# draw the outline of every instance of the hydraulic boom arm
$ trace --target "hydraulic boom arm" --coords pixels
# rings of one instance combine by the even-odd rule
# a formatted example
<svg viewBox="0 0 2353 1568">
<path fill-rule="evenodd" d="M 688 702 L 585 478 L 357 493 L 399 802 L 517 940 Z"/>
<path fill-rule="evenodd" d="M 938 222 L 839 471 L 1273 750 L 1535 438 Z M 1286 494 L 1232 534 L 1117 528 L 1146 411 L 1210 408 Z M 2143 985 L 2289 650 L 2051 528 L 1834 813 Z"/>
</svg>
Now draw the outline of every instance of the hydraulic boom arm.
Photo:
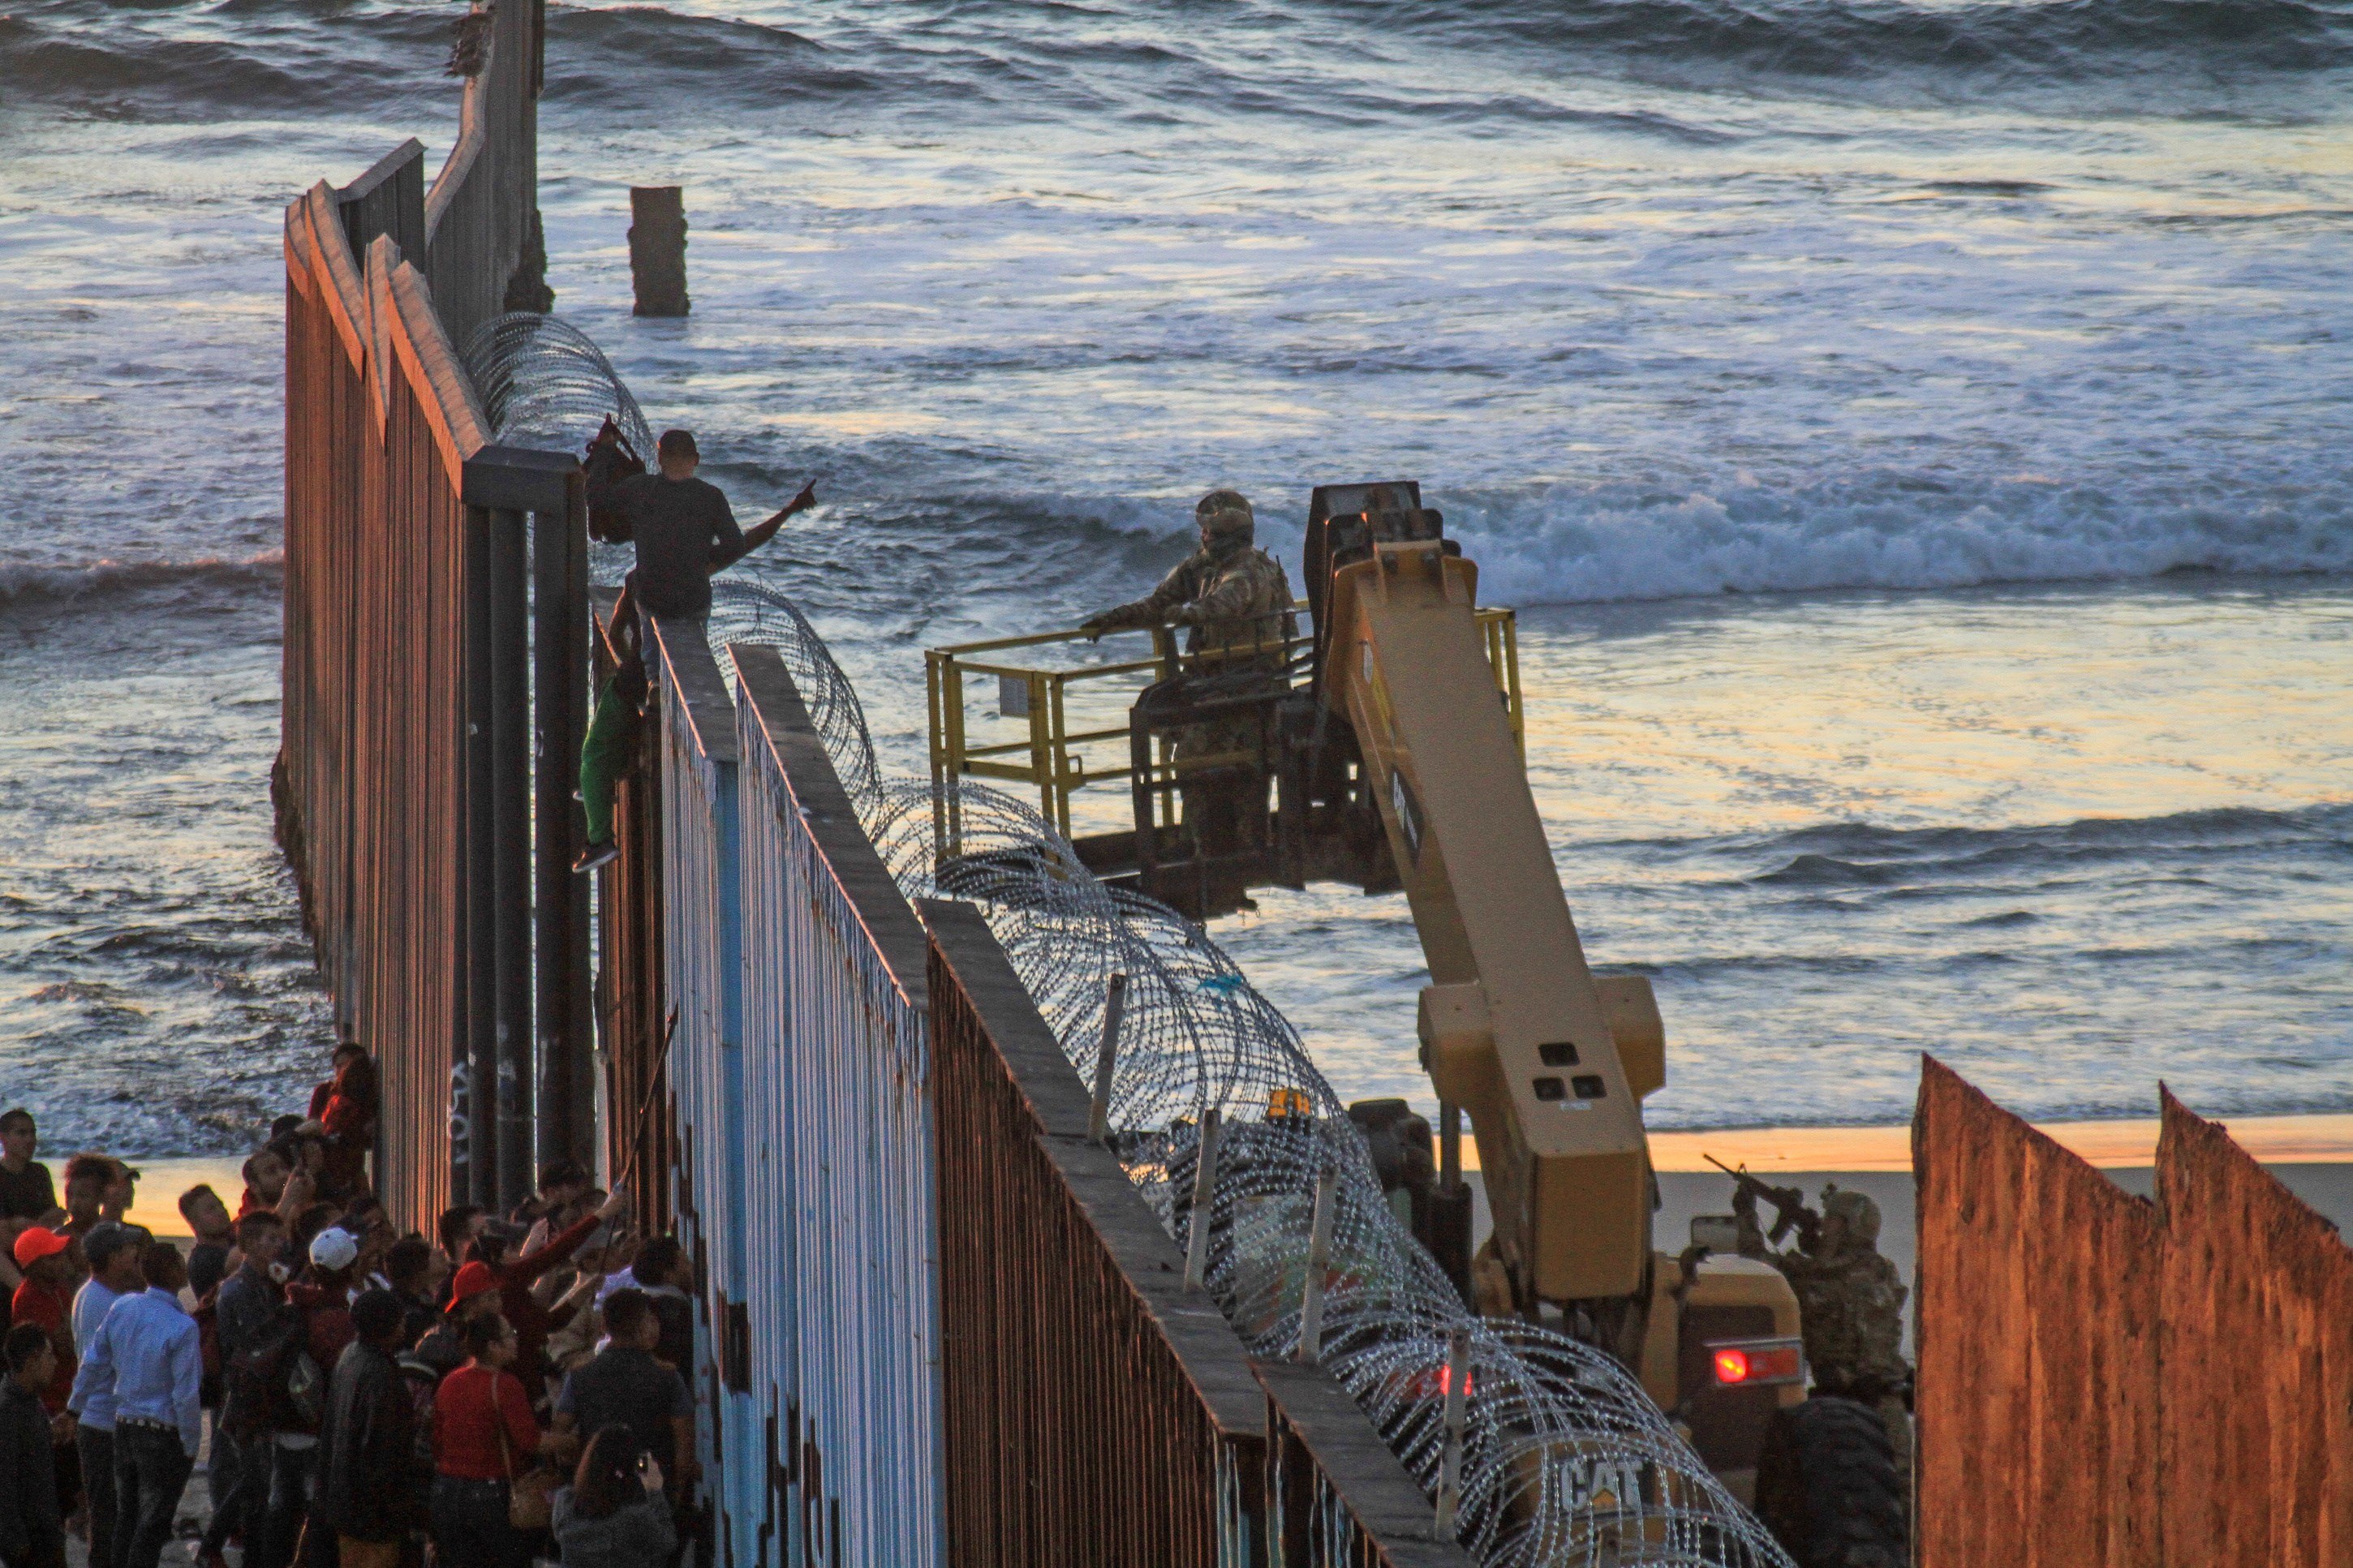
<svg viewBox="0 0 2353 1568">
<path fill-rule="evenodd" d="M 1597 982 L 1588 970 L 1474 618 L 1476 566 L 1433 541 L 1375 544 L 1371 558 L 1341 566 L 1332 574 L 1320 693 L 1352 725 L 1435 983 L 1421 993 L 1419 1027 L 1426 1064 L 1440 1095 L 1471 1115 L 1501 1255 L 1519 1306 L 1627 1297 L 1642 1289 L 1650 1254 L 1650 1176 L 1640 1101 L 1662 1079 L 1657 1016 L 1644 982 Z"/>
</svg>

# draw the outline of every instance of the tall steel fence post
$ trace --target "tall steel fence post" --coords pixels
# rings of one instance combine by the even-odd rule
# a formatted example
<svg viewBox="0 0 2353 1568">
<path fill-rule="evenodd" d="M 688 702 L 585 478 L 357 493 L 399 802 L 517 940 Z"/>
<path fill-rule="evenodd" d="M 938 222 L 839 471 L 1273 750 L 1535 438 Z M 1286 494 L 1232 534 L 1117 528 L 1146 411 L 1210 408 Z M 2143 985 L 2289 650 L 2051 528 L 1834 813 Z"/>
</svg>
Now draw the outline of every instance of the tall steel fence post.
<svg viewBox="0 0 2353 1568">
<path fill-rule="evenodd" d="M 567 1113 L 571 1061 L 580 1041 L 572 1018 L 577 979 L 569 962 L 580 892 L 571 885 L 570 767 L 556 754 L 577 747 L 564 738 L 577 731 L 586 654 L 585 603 L 571 605 L 570 514 L 577 463 L 565 454 L 492 447 L 480 450 L 464 465 L 464 500 L 486 514 L 490 832 L 494 1081 L 474 1084 L 475 1114 L 496 1117 L 491 1189 L 502 1210 L 526 1198 L 534 1187 L 535 1111 L 544 1104 L 560 1118 Z M 561 1080 L 566 1099 L 548 1103 L 537 1092 L 544 1076 Z M 570 633 L 579 630 L 578 658 L 567 658 Z M 525 519 L 540 517 L 535 552 Z"/>
</svg>

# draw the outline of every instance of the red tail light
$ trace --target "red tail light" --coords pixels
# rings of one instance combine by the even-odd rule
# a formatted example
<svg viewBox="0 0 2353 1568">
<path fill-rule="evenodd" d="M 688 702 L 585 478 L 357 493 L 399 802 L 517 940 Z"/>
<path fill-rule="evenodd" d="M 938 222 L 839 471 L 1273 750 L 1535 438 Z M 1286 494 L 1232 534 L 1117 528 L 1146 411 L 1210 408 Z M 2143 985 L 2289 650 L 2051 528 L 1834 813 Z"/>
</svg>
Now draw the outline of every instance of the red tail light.
<svg viewBox="0 0 2353 1568">
<path fill-rule="evenodd" d="M 1709 1342 L 1708 1348 L 1715 1384 L 1718 1386 L 1755 1386 L 1802 1383 L 1805 1375 L 1801 1342 L 1795 1338 Z"/>
</svg>

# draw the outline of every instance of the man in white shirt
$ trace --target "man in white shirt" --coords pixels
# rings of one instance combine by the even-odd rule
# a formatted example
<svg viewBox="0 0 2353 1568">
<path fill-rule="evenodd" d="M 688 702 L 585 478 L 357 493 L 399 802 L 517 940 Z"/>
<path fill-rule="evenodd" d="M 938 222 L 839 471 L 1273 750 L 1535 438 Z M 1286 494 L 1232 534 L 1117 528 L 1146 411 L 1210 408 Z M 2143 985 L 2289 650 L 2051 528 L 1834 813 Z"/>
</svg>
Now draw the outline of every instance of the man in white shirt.
<svg viewBox="0 0 2353 1568">
<path fill-rule="evenodd" d="M 75 1296 L 71 1317 L 74 1342 L 81 1349 L 84 1374 L 78 1376 L 68 1405 L 76 1419 L 76 1440 L 90 1518 L 90 1543 L 91 1568 L 113 1568 L 116 1547 L 112 1526 L 117 1514 L 113 1377 L 111 1367 L 98 1376 L 88 1376 L 88 1351 L 117 1300 L 145 1289 L 141 1259 L 148 1235 L 141 1228 L 101 1220 L 81 1238 L 85 1256 L 93 1272 Z"/>
<path fill-rule="evenodd" d="M 186 1282 L 185 1265 L 175 1248 L 158 1243 L 142 1250 L 143 1291 L 123 1294 L 109 1310 L 91 1342 L 85 1343 L 70 1404 L 85 1409 L 101 1385 L 111 1398 L 114 1499 L 111 1568 L 157 1568 L 163 1549 L 172 1535 L 178 1505 L 201 1445 L 202 1356 L 198 1327 L 181 1303 L 179 1291 Z"/>
</svg>

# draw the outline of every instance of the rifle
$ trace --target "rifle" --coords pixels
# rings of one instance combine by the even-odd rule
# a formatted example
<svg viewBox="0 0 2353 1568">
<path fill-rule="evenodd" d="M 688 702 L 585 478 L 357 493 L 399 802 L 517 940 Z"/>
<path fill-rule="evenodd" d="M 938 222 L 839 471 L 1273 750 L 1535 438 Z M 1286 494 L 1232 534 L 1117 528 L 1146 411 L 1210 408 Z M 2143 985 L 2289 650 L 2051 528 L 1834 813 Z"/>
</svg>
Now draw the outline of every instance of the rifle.
<svg viewBox="0 0 2353 1568">
<path fill-rule="evenodd" d="M 1798 1232 L 1800 1247 L 1811 1250 L 1819 1236 L 1820 1218 L 1809 1208 L 1801 1190 L 1795 1187 L 1773 1187 L 1743 1169 L 1735 1170 L 1711 1155 L 1702 1156 L 1736 1181 L 1736 1201 L 1763 1197 L 1773 1205 L 1778 1215 L 1767 1240 L 1777 1246 L 1794 1228 Z"/>
</svg>

